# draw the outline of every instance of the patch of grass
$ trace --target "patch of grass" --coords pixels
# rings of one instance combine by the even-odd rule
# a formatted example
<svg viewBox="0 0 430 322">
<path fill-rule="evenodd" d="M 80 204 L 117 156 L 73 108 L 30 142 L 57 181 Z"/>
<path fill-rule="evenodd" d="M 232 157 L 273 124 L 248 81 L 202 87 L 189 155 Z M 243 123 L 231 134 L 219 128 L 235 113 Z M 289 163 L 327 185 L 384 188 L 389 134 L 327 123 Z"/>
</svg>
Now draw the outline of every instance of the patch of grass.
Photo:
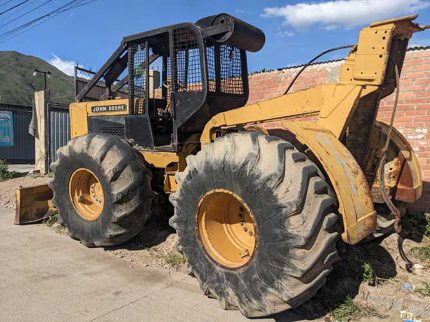
<svg viewBox="0 0 430 322">
<path fill-rule="evenodd" d="M 66 227 L 59 223 L 59 218 L 60 218 L 58 213 L 55 214 L 45 219 L 44 223 L 49 227 L 51 227 L 55 233 L 62 234 L 66 232 Z"/>
<path fill-rule="evenodd" d="M 370 285 L 375 285 L 376 283 L 377 278 L 373 268 L 368 262 L 363 262 L 362 267 L 363 271 L 362 278 L 363 282 L 364 282 Z"/>
<path fill-rule="evenodd" d="M 358 304 L 354 302 L 352 298 L 351 297 L 347 297 L 344 303 L 340 304 L 338 307 L 331 311 L 331 317 L 336 321 L 348 321 L 354 318 L 358 318 L 362 316 L 364 308 Z"/>
<path fill-rule="evenodd" d="M 59 218 L 59 214 L 55 214 L 51 216 L 47 218 L 46 217 L 45 224 L 50 227 L 51 227 L 56 223 L 57 223 Z"/>
<path fill-rule="evenodd" d="M 421 295 L 426 297 L 430 297 L 430 282 L 425 282 L 423 287 L 415 289 L 415 292 L 420 294 Z"/>
<path fill-rule="evenodd" d="M 430 214 L 427 213 L 423 216 L 425 216 L 426 224 L 424 233 L 426 236 L 430 236 Z"/>
<path fill-rule="evenodd" d="M 53 229 L 56 233 L 61 234 L 65 233 L 66 231 L 66 227 L 60 224 L 56 225 L 55 225 Z"/>
<path fill-rule="evenodd" d="M 423 261 L 429 261 L 430 259 L 430 246 L 424 246 L 422 247 L 415 247 L 411 249 L 411 251 L 412 255 L 416 258 L 418 258 Z"/>
<path fill-rule="evenodd" d="M 333 310 L 330 313 L 332 320 L 341 322 L 355 320 L 364 317 L 375 316 L 381 318 L 387 317 L 379 312 L 374 308 L 369 306 L 364 306 L 355 302 L 352 298 L 348 296 L 345 301 L 345 302 L 341 304 Z"/>
<path fill-rule="evenodd" d="M 22 174 L 18 172 L 13 171 L 9 171 L 8 166 L 6 162 L 2 160 L 0 160 L 0 181 L 4 181 L 10 179 L 16 178 L 22 176 Z"/>
<path fill-rule="evenodd" d="M 391 284 L 394 285 L 398 286 L 404 283 L 405 282 L 407 282 L 407 280 L 403 278 L 395 277 L 394 277 L 387 279 L 386 282 Z"/>
<path fill-rule="evenodd" d="M 166 263 L 175 268 L 178 268 L 184 264 L 185 264 L 185 260 L 184 256 L 180 253 L 176 251 L 173 251 L 169 253 L 165 255 L 164 254 L 164 258 L 166 262 Z"/>
</svg>

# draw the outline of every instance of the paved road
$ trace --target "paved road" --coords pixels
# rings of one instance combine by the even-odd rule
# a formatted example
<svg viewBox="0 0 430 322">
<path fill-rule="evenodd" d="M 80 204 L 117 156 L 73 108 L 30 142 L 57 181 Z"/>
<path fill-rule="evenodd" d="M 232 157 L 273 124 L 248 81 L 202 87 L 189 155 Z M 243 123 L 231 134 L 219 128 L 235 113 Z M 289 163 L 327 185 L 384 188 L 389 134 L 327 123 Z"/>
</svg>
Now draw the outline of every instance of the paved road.
<svg viewBox="0 0 430 322">
<path fill-rule="evenodd" d="M 126 262 L 107 254 L 102 249 L 89 249 L 67 237 L 56 234 L 44 225 L 13 226 L 13 210 L 0 208 L 0 321 L 247 321 L 238 311 L 223 311 L 216 301 L 202 296 L 196 280 L 182 273 L 172 273 L 162 270 L 139 267 L 130 268 Z M 297 320 L 292 314 L 284 314 L 276 318 L 277 322 Z"/>
</svg>

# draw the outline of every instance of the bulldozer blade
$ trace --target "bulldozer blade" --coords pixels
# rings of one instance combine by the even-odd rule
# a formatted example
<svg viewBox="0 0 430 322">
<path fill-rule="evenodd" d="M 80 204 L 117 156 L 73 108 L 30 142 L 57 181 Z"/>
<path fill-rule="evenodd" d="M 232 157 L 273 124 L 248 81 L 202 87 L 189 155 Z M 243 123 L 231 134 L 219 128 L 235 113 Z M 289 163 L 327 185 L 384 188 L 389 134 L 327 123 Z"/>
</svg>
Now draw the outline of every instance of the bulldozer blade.
<svg viewBox="0 0 430 322">
<path fill-rule="evenodd" d="M 39 222 L 40 221 L 56 213 L 56 210 L 52 203 L 53 193 L 48 185 L 36 185 L 38 186 L 25 187 L 21 187 L 16 190 L 16 212 L 14 224 L 19 225 Z"/>
</svg>

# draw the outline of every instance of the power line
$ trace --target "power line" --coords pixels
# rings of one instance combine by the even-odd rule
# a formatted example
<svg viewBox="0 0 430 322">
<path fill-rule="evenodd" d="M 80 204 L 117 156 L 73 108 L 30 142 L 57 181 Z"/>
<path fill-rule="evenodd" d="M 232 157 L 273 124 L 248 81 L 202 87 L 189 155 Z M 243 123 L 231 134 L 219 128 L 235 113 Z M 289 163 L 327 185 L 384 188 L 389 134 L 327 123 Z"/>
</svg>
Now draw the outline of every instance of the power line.
<svg viewBox="0 0 430 322">
<path fill-rule="evenodd" d="M 30 8 L 33 7 L 33 4 L 37 5 L 38 0 L 30 0 L 29 2 L 17 9 L 10 12 L 6 15 L 6 13 L 4 16 L 0 17 L 0 22 L 4 23 L 2 22 L 8 21 L 11 19 L 12 19 L 23 12 L 25 12 L 26 8 Z"/>
<path fill-rule="evenodd" d="M 65 12 L 88 4 L 98 0 L 72 0 L 66 4 L 50 12 L 30 21 L 10 30 L 0 34 L 0 44 L 15 37 L 43 23 L 51 19 L 60 14 Z"/>
<path fill-rule="evenodd" d="M 70 6 L 83 1 L 84 0 L 72 0 L 66 4 L 50 12 L 30 21 L 12 29 L 1 34 L 0 35 L 0 39 L 3 38 L 8 38 L 4 40 L 6 40 L 11 38 L 11 36 L 15 35 L 15 36 L 29 29 L 32 25 L 36 24 L 37 26 L 44 18 L 48 19 L 53 16 L 55 16 L 64 11 Z"/>
<path fill-rule="evenodd" d="M 8 13 L 10 14 L 6 15 L 3 16 L 1 21 L 4 21 L 10 17 L 12 17 L 23 12 L 25 8 L 30 7 L 32 6 L 33 2 L 37 2 L 37 0 L 30 0 L 30 1 L 19 8 Z"/>
<path fill-rule="evenodd" d="M 50 2 L 54 1 L 52 0 L 48 0 L 37 6 L 32 9 L 17 17 L 4 24 L 0 25 L 0 29 L 4 27 L 5 26 L 9 25 L 11 23 L 16 21 L 30 13 L 33 12 L 43 6 Z"/>
<path fill-rule="evenodd" d="M 14 0 L 9 0 L 7 1 L 1 5 L 0 6 L 1 7 L 2 7 L 9 3 L 13 1 Z"/>
<path fill-rule="evenodd" d="M 0 16 L 1 15 L 10 11 L 28 2 L 29 1 L 31 0 L 25 0 L 12 7 L 2 12 L 0 12 Z"/>
</svg>

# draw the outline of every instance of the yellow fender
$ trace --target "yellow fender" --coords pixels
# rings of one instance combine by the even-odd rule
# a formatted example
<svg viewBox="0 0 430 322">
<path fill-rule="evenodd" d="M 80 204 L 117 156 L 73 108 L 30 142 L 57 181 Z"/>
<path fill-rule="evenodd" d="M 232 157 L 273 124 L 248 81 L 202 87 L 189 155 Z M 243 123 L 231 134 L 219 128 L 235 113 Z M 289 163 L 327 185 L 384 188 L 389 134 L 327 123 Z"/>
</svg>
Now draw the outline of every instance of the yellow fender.
<svg viewBox="0 0 430 322">
<path fill-rule="evenodd" d="M 376 220 L 377 214 L 374 208 L 370 190 L 364 174 L 354 157 L 332 132 L 314 123 L 305 121 L 285 121 L 283 124 L 284 129 L 294 134 L 299 142 L 307 146 L 312 152 L 320 163 L 327 175 L 336 194 L 339 204 L 338 212 L 342 215 L 344 231 L 341 237 L 345 242 L 352 245 L 355 244 L 373 232 L 376 228 Z"/>
</svg>

